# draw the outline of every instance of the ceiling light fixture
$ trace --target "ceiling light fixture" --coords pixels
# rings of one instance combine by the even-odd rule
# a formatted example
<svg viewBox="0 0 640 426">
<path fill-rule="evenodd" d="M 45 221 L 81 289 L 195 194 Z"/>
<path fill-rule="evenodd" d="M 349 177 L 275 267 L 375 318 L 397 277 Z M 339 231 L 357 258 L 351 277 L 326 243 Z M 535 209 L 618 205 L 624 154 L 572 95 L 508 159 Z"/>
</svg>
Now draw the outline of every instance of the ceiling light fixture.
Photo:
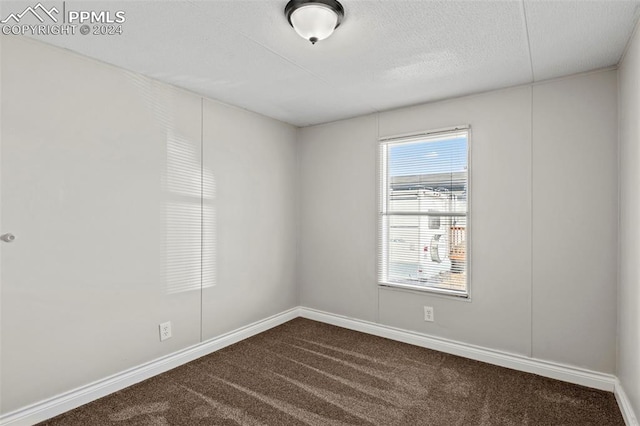
<svg viewBox="0 0 640 426">
<path fill-rule="evenodd" d="M 335 0 L 292 0 L 285 6 L 285 14 L 289 22 L 296 32 L 302 37 L 308 40 L 313 44 L 330 36 L 333 32 L 340 24 L 344 16 L 344 10 L 341 4 Z"/>
</svg>

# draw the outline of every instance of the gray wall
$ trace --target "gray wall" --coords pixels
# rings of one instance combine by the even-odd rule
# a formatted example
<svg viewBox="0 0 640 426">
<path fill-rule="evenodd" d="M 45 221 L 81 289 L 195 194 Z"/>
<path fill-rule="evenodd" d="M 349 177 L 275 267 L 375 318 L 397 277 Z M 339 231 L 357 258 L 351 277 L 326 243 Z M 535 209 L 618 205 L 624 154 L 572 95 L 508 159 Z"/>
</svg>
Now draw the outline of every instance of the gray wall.
<svg viewBox="0 0 640 426">
<path fill-rule="evenodd" d="M 617 374 L 630 400 L 636 415 L 640 417 L 640 241 L 640 192 L 640 31 L 637 30 L 619 71 L 620 133 L 620 225 L 619 229 L 620 243 L 620 267 L 618 305 L 618 369 Z"/>
<path fill-rule="evenodd" d="M 300 264 L 298 269 L 301 301 L 303 306 L 318 308 L 334 313 L 374 321 L 377 313 L 377 295 L 375 290 L 376 270 L 375 258 L 371 249 L 376 243 L 376 166 L 377 147 L 375 143 L 377 126 L 376 117 L 368 116 L 321 126 L 300 129 L 299 135 L 300 233 L 299 254 Z"/>
<path fill-rule="evenodd" d="M 204 235 L 206 240 L 204 258 L 217 261 L 202 265 L 207 279 L 202 295 L 203 339 L 212 338 L 298 305 L 295 284 L 296 240 L 296 158 L 295 127 L 257 114 L 209 100 L 204 100 L 203 146 L 205 181 Z"/>
<path fill-rule="evenodd" d="M 0 169 L 2 233 L 11 231 L 18 237 L 14 243 L 0 245 L 1 284 L 0 411 L 5 413 L 147 362 L 298 305 L 295 281 L 295 205 L 296 129 L 290 125 L 208 100 L 137 75 L 44 44 L 16 37 L 1 37 L 1 165 Z M 173 339 L 159 342 L 158 323 L 172 321 Z"/>
<path fill-rule="evenodd" d="M 566 79 L 534 87 L 533 98 L 533 279 L 532 296 L 533 356 L 611 373 L 615 371 L 617 270 L 617 95 L 616 71 L 611 71 L 583 77 Z"/>
<path fill-rule="evenodd" d="M 17 242 L 0 246 L 1 290 L 0 412 L 4 413 L 146 362 L 297 305 L 303 306 L 491 348 L 611 373 L 615 371 L 617 210 L 616 71 L 608 71 L 403 109 L 298 130 L 285 124 L 238 109 L 40 43 L 12 37 L 2 39 L 1 204 L 2 231 L 18 234 Z M 472 125 L 471 301 L 376 286 L 377 173 L 377 138 L 460 124 Z M 636 243 L 638 123 L 638 41 L 621 69 L 622 172 L 620 330 L 619 374 L 638 409 L 638 280 Z M 159 343 L 157 324 L 170 319 L 175 337 Z M 422 305 L 435 306 L 435 323 L 422 322 Z"/>
<path fill-rule="evenodd" d="M 605 71 L 539 84 L 419 106 L 302 129 L 299 136 L 300 202 L 300 298 L 303 306 L 504 351 L 611 373 L 615 370 L 616 301 L 617 191 L 617 162 L 616 71 Z M 376 286 L 376 161 L 378 137 L 460 125 L 472 125 L 470 250 L 471 302 L 411 291 L 383 288 Z M 423 322 L 422 305 L 434 306 L 436 322 Z"/>
</svg>

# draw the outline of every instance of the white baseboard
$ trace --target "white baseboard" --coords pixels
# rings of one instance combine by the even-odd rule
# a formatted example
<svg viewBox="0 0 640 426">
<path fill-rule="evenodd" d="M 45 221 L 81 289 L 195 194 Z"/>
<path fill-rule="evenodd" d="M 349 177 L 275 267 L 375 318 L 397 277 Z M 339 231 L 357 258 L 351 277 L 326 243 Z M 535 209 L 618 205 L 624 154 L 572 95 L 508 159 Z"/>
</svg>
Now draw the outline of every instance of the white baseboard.
<svg viewBox="0 0 640 426">
<path fill-rule="evenodd" d="M 6 414 L 0 417 L 0 426 L 16 426 L 31 425 L 53 417 L 80 406 L 184 364 L 282 324 L 299 316 L 299 308 L 294 308 L 238 329 L 231 332 L 141 365 L 54 397 Z"/>
<path fill-rule="evenodd" d="M 515 354 L 490 349 L 404 330 L 361 320 L 346 317 L 312 309 L 300 307 L 300 316 L 306 318 L 390 339 L 455 355 L 496 365 L 589 387 L 613 392 L 617 380 L 615 376 L 552 362 L 535 359 Z"/>
<path fill-rule="evenodd" d="M 589 387 L 614 392 L 619 405 L 628 426 L 639 426 L 628 399 L 616 377 L 570 366 L 526 357 L 417 333 L 303 307 L 296 307 L 221 336 L 201 343 L 54 397 L 0 416 L 0 426 L 16 426 L 31 425 L 58 415 L 189 362 L 272 328 L 300 316 L 306 318 L 381 337 L 501 366 Z"/>
<path fill-rule="evenodd" d="M 626 425 L 629 426 L 640 426 L 638 419 L 634 412 L 630 402 L 626 394 L 622 385 L 619 380 L 616 380 L 615 389 L 614 393 L 619 407 L 621 411 Z"/>
</svg>

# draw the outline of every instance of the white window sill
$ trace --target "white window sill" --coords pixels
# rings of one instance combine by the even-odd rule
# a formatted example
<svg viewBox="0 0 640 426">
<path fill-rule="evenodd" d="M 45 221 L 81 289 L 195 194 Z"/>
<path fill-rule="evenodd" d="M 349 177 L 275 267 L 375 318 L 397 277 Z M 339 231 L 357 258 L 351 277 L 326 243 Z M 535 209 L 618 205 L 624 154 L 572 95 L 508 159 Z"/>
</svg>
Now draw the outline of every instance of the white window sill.
<svg viewBox="0 0 640 426">
<path fill-rule="evenodd" d="M 444 296 L 448 298 L 453 298 L 470 301 L 469 292 L 462 292 L 457 290 L 453 290 L 445 289 L 434 287 L 428 287 L 419 285 L 415 285 L 396 283 L 381 282 L 377 284 L 381 287 L 392 289 L 407 290 L 422 293 L 427 293 L 436 295 L 440 296 Z"/>
</svg>

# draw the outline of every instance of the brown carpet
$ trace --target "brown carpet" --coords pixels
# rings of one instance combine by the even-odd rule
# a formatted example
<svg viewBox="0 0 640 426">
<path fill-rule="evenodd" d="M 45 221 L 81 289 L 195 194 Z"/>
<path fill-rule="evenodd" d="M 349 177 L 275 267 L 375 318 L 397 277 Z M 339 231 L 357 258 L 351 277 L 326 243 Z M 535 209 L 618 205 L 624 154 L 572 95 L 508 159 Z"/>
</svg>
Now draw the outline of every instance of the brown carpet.
<svg viewBox="0 0 640 426">
<path fill-rule="evenodd" d="M 549 379 L 299 318 L 266 332 L 42 423 L 48 425 L 386 425 L 624 425 L 613 394 Z"/>
</svg>

